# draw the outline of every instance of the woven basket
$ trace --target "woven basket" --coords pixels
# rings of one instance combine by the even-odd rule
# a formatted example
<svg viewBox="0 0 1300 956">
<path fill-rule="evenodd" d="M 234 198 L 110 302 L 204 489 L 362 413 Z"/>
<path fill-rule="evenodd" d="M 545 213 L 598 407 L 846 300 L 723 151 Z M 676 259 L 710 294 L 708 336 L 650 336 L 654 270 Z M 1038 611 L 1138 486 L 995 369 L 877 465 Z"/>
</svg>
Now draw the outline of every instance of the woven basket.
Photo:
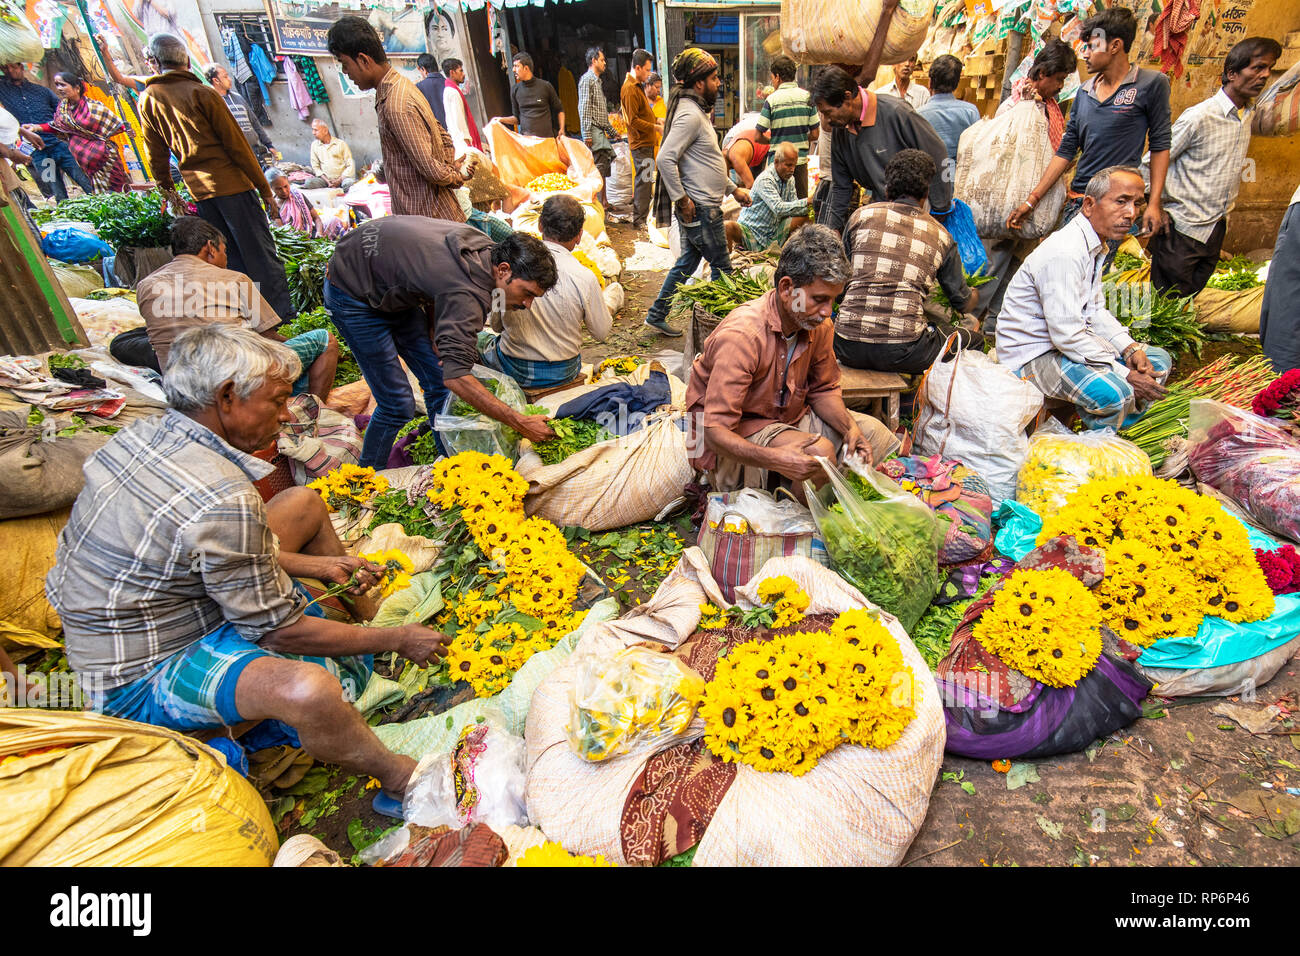
<svg viewBox="0 0 1300 956">
<path fill-rule="evenodd" d="M 692 307 L 691 317 L 694 347 L 697 352 L 702 351 L 704 342 L 711 333 L 722 322 L 722 317 L 716 315 L 695 303 Z"/>
</svg>

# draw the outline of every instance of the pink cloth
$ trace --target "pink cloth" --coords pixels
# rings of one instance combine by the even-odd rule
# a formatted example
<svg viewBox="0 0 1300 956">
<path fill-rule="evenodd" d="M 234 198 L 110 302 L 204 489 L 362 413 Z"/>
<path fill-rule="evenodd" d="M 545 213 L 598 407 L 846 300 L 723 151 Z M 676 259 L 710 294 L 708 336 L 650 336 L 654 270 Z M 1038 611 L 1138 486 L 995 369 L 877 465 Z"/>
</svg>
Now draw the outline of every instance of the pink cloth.
<svg viewBox="0 0 1300 956">
<path fill-rule="evenodd" d="M 282 63 L 288 85 L 291 107 L 297 111 L 301 119 L 308 119 L 312 101 L 305 82 L 292 57 L 282 57 Z"/>
</svg>

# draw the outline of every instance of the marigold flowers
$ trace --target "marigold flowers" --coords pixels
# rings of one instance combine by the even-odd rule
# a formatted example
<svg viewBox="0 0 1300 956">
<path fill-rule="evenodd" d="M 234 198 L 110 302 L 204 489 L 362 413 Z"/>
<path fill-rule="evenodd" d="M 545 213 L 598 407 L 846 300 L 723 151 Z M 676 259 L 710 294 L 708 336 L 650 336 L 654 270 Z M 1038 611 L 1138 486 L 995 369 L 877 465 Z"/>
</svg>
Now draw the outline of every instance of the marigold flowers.
<svg viewBox="0 0 1300 956">
<path fill-rule="evenodd" d="M 1082 545 L 1102 550 L 1106 554 L 1105 579 L 1096 590 L 1105 623 L 1118 635 L 1145 648 L 1160 638 L 1194 635 L 1206 615 L 1233 621 L 1256 621 L 1273 614 L 1274 605 L 1262 565 L 1253 559 L 1246 529 L 1216 502 L 1163 479 L 1130 477 L 1095 480 L 1078 489 L 1063 508 L 1045 518 L 1038 544 L 1060 534 L 1072 535 Z"/>
<path fill-rule="evenodd" d="M 609 862 L 601 854 L 594 857 L 570 854 L 557 842 L 548 842 L 543 844 L 531 847 L 516 860 L 515 867 L 613 867 L 617 865 Z"/>
<path fill-rule="evenodd" d="M 984 611 L 974 628 L 974 635 L 983 647 L 1009 667 L 1052 687 L 1074 686 L 1096 665 L 1102 650 L 1100 630 L 1102 610 L 1096 598 L 1082 582 L 1064 570 L 1053 568 L 1045 570 L 1021 570 L 1013 572 L 1005 581 L 990 607 Z"/>
<path fill-rule="evenodd" d="M 719 660 L 715 677 L 707 686 L 700 713 L 707 726 L 705 740 L 710 750 L 724 761 L 746 763 L 762 771 L 785 771 L 797 776 L 812 770 L 819 758 L 843 742 L 878 748 L 892 746 L 915 717 L 916 683 L 911 669 L 904 663 L 898 643 L 883 625 L 868 616 L 848 611 L 827 631 L 780 634 L 769 641 L 753 640 L 741 645 Z"/>
</svg>

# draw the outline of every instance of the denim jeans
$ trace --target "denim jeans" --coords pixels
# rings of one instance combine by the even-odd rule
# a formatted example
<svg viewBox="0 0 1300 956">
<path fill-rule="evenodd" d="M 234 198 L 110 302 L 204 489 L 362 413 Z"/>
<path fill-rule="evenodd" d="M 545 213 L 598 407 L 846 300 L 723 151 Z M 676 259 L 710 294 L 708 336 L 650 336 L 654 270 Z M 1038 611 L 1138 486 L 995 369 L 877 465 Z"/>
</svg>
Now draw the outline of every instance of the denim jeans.
<svg viewBox="0 0 1300 956">
<path fill-rule="evenodd" d="M 47 197 L 51 196 L 61 202 L 69 197 L 63 177 L 65 173 L 88 195 L 93 192 L 92 182 L 76 161 L 66 143 L 49 133 L 44 138 L 47 145 L 44 149 L 33 152 L 33 175 L 42 194 Z"/>
<path fill-rule="evenodd" d="M 399 359 L 405 361 L 420 383 L 430 420 L 442 411 L 448 392 L 444 384 L 440 361 L 432 346 L 428 317 L 421 308 L 384 313 L 342 291 L 327 280 L 324 285 L 324 302 L 340 335 L 353 353 L 378 406 L 366 430 L 360 461 L 361 466 L 385 469 L 398 430 L 416 415 L 416 406 L 408 379 Z"/>
<path fill-rule="evenodd" d="M 722 273 L 733 271 L 727 247 L 721 209 L 717 206 L 709 206 L 697 203 L 695 207 L 695 219 L 690 223 L 677 222 L 682 251 L 679 258 L 667 275 L 657 298 L 649 310 L 647 322 L 665 322 L 674 292 L 696 270 L 702 258 L 712 266 L 712 280 L 718 279 Z"/>
</svg>

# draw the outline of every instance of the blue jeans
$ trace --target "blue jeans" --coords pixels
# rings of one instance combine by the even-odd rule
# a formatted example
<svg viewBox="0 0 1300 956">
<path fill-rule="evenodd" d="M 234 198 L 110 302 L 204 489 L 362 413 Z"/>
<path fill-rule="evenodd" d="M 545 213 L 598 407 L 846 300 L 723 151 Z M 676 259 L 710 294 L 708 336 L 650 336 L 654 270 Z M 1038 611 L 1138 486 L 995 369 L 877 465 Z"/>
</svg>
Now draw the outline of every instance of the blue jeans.
<svg viewBox="0 0 1300 956">
<path fill-rule="evenodd" d="M 667 275 L 657 298 L 649 310 L 647 322 L 665 322 L 674 292 L 695 270 L 703 258 L 712 268 L 712 280 L 718 279 L 723 272 L 733 272 L 727 246 L 720 207 L 695 203 L 695 220 L 690 223 L 678 221 L 681 255 Z"/>
<path fill-rule="evenodd" d="M 33 152 L 33 172 L 38 186 L 44 196 L 52 196 L 58 201 L 66 200 L 68 196 L 63 174 L 67 174 L 87 195 L 93 192 L 92 182 L 73 157 L 67 143 L 52 134 L 47 134 L 44 138 L 47 144 L 44 149 Z"/>
<path fill-rule="evenodd" d="M 359 464 L 365 467 L 385 468 L 398 430 L 416 415 L 416 407 L 413 394 L 399 358 L 405 361 L 421 385 L 429 418 L 440 413 L 449 393 L 443 382 L 442 367 L 431 343 L 429 321 L 423 310 L 416 308 L 394 312 L 380 311 L 342 291 L 326 279 L 324 286 L 324 302 L 340 335 L 352 351 L 377 404 L 376 410 L 367 427 Z"/>
</svg>

